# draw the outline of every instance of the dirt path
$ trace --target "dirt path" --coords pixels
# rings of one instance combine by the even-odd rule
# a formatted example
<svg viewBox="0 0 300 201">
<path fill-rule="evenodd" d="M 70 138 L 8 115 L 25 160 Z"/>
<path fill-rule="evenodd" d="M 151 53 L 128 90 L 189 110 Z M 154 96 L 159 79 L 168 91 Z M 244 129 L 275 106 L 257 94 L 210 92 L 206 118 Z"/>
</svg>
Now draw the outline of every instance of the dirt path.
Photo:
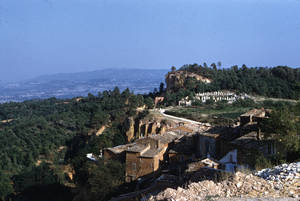
<svg viewBox="0 0 300 201">
<path fill-rule="evenodd" d="M 174 116 L 166 114 L 165 113 L 166 110 L 164 109 L 160 109 L 159 111 L 161 115 L 164 115 L 162 116 L 175 120 L 173 119 L 180 121 L 186 122 L 199 125 L 203 125 L 203 123 L 199 122 L 184 118 Z"/>
</svg>

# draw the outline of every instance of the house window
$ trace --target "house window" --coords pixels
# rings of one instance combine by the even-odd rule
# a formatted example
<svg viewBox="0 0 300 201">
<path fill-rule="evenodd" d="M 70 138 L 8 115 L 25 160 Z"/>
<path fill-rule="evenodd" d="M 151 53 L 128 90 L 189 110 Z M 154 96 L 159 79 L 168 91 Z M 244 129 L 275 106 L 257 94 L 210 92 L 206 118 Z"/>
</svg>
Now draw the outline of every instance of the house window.
<svg viewBox="0 0 300 201">
<path fill-rule="evenodd" d="M 136 163 L 132 163 L 132 170 L 135 171 L 136 171 Z"/>
<path fill-rule="evenodd" d="M 275 150 L 274 142 L 269 142 L 268 145 L 268 154 L 273 155 L 274 155 L 276 151 Z"/>
<path fill-rule="evenodd" d="M 205 151 L 204 152 L 206 156 L 209 152 L 210 143 L 207 139 L 205 142 Z"/>
<path fill-rule="evenodd" d="M 184 156 L 182 155 L 180 155 L 180 162 L 183 162 L 184 160 Z"/>
</svg>

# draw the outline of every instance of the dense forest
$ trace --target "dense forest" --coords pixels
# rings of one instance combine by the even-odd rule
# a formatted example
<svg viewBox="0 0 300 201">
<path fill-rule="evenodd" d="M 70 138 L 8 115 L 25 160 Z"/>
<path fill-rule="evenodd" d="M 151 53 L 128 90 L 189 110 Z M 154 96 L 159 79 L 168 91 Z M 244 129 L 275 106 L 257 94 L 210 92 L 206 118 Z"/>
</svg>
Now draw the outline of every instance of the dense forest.
<svg viewBox="0 0 300 201">
<path fill-rule="evenodd" d="M 300 98 L 300 68 L 292 68 L 285 66 L 279 66 L 270 68 L 266 67 L 247 67 L 246 65 L 242 65 L 242 67 L 234 66 L 230 68 L 220 68 L 221 64 L 218 64 L 219 68 L 214 63 L 209 66 L 205 63 L 202 65 L 194 64 L 184 65 L 177 71 L 184 71 L 198 74 L 213 80 L 209 85 L 199 81 L 194 78 L 188 78 L 184 80 L 184 88 L 180 87 L 166 93 L 166 102 L 173 104 L 185 96 L 191 96 L 195 93 L 223 90 L 231 90 L 240 93 L 245 93 L 255 95 L 277 98 L 298 99 Z M 176 72 L 174 66 L 171 73 Z"/>
<path fill-rule="evenodd" d="M 90 177 L 85 174 L 97 174 L 105 176 L 107 180 L 105 185 L 100 185 L 107 191 L 101 195 L 104 196 L 112 191 L 112 187 L 124 179 L 119 178 L 122 172 L 123 166 L 117 162 L 111 162 L 104 165 L 96 171 L 90 172 L 90 168 L 83 168 L 89 165 L 85 157 L 86 153 L 92 153 L 99 155 L 102 148 L 126 143 L 124 136 L 126 119 L 137 114 L 136 108 L 146 103 L 150 107 L 154 104 L 151 98 L 145 98 L 141 95 L 135 95 L 127 89 L 121 93 L 117 87 L 112 91 L 105 91 L 95 96 L 91 94 L 84 98 L 75 98 L 67 100 L 61 100 L 53 98 L 45 100 L 37 100 L 27 101 L 20 103 L 8 103 L 0 105 L 0 153 L 1 157 L 0 166 L 0 200 L 6 197 L 15 200 L 26 200 L 21 192 L 26 192 L 33 188 L 45 185 L 59 185 L 52 188 L 57 190 L 58 186 L 64 184 L 85 186 L 90 182 L 95 182 L 94 176 L 90 175 L 93 179 L 89 180 Z M 95 135 L 98 129 L 103 126 L 107 127 L 100 136 Z M 73 180 L 69 178 L 67 172 L 75 172 Z M 64 199 L 68 201 L 67 197 L 72 195 L 71 191 Z M 89 194 L 93 197 L 93 192 Z M 85 196 L 84 200 L 89 200 Z M 87 188 L 91 191 L 94 189 Z"/>
</svg>

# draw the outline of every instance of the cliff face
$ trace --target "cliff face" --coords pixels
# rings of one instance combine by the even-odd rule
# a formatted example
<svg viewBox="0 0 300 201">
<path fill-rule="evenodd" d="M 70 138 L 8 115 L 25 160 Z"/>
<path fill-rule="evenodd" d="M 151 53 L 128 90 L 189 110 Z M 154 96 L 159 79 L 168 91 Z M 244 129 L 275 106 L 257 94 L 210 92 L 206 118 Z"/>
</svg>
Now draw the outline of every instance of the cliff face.
<svg viewBox="0 0 300 201">
<path fill-rule="evenodd" d="M 128 142 L 131 142 L 133 140 L 138 139 L 142 137 L 145 137 L 149 135 L 158 134 L 162 134 L 171 126 L 164 123 L 163 123 L 159 120 L 147 120 L 143 119 L 139 120 L 135 120 L 131 117 L 126 121 L 128 121 L 127 124 L 128 125 L 126 133 L 126 138 Z"/>
<path fill-rule="evenodd" d="M 127 120 L 127 123 L 128 127 L 126 133 L 126 138 L 129 143 L 132 139 L 133 139 L 135 135 L 135 131 L 134 127 L 135 123 L 134 119 L 131 117 L 130 116 Z"/>
<path fill-rule="evenodd" d="M 169 72 L 166 76 L 165 80 L 167 85 L 167 90 L 170 91 L 170 90 L 172 91 L 175 89 L 183 88 L 184 86 L 185 80 L 189 78 L 194 78 L 198 81 L 206 83 L 211 83 L 212 81 L 212 80 L 197 74 L 185 71 L 177 71 L 173 72 Z"/>
</svg>

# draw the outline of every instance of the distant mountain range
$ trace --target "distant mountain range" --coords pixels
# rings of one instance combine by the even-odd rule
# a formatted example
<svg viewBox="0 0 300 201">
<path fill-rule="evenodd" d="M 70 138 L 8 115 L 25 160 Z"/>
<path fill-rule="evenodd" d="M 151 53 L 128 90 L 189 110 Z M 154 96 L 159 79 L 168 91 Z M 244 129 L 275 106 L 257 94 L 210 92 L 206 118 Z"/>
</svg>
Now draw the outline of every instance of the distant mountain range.
<svg viewBox="0 0 300 201">
<path fill-rule="evenodd" d="M 18 82 L 8 83 L 4 82 L 0 82 L 0 103 L 14 101 L 16 102 L 33 99 L 42 99 L 51 97 L 62 98 L 68 98 L 80 96 L 85 96 L 89 93 L 96 94 L 100 91 L 111 90 L 115 87 L 118 86 L 121 91 L 128 88 L 135 93 L 143 94 L 151 91 L 155 88 L 159 87 L 160 82 L 164 82 L 164 77 L 168 70 L 166 69 L 106 69 L 97 71 L 74 73 L 65 73 L 50 75 L 44 75 L 29 80 Z"/>
</svg>

